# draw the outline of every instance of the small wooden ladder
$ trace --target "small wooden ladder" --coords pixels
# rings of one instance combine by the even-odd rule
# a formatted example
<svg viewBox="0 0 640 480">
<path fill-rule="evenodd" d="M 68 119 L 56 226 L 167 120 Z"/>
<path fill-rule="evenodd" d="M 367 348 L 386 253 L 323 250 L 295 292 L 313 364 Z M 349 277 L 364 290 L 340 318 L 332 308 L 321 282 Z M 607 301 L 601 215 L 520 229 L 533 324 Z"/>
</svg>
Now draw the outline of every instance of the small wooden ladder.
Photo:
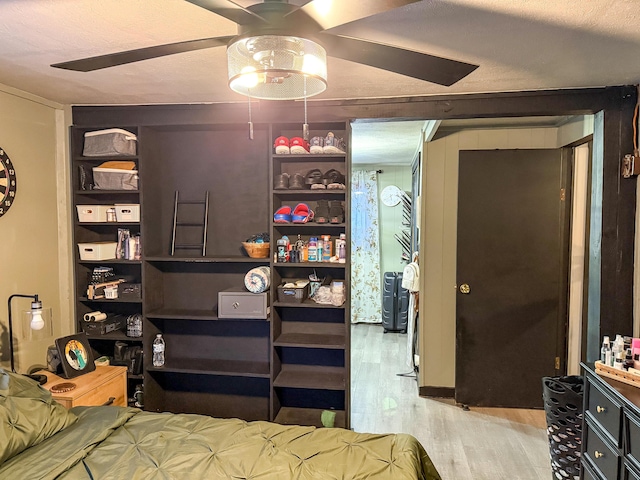
<svg viewBox="0 0 640 480">
<path fill-rule="evenodd" d="M 209 197 L 209 191 L 206 192 L 204 201 L 179 201 L 179 191 L 175 190 L 172 237 L 171 250 L 172 257 L 175 253 L 176 249 L 201 249 L 202 256 L 206 256 L 207 229 L 208 225 Z M 183 227 L 202 227 L 202 243 L 176 243 L 176 235 L 177 229 Z M 203 205 L 203 218 L 202 222 L 180 221 L 178 217 L 181 209 L 179 207 L 182 205 Z"/>
</svg>

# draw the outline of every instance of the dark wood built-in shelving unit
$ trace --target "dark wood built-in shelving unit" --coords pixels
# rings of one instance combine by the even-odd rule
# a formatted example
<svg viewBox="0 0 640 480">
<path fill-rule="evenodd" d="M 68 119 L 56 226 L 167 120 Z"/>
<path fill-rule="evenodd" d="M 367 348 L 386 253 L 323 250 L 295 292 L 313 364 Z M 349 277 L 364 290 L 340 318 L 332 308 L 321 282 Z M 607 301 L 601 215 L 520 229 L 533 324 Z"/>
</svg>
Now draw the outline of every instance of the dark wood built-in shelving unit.
<svg viewBox="0 0 640 480">
<path fill-rule="evenodd" d="M 143 339 L 131 339 L 122 332 L 90 336 L 90 341 L 97 354 L 112 355 L 114 341 L 126 341 L 144 346 L 144 375 L 130 375 L 133 384 L 144 383 L 145 410 L 199 413 L 217 416 L 322 426 L 322 411 L 334 411 L 336 426 L 349 427 L 349 263 L 314 262 L 274 263 L 276 239 L 285 234 L 294 239 L 329 234 L 334 241 L 342 232 L 349 237 L 348 196 L 350 161 L 349 154 L 274 155 L 273 142 L 277 136 L 301 136 L 301 125 L 288 123 L 254 124 L 254 140 L 247 139 L 246 123 L 207 123 L 200 120 L 173 122 L 170 114 L 148 123 L 115 117 L 110 124 L 78 125 L 71 127 L 74 206 L 86 204 L 140 203 L 141 221 L 124 223 L 76 221 L 74 242 L 114 241 L 118 226 L 142 235 L 142 261 L 82 261 L 76 256 L 76 307 L 79 331 L 83 314 L 99 308 L 113 308 L 119 313 L 143 313 Z M 257 266 L 270 266 L 269 315 L 264 319 L 218 317 L 218 293 L 230 289 L 244 290 L 244 275 Z M 184 203 L 201 199 L 209 191 L 206 252 L 183 250 L 171 255 L 173 211 L 176 190 Z M 347 287 L 347 301 L 343 306 L 322 305 L 308 299 L 299 305 L 277 301 L 277 285 L 291 278 L 305 278 L 314 271 L 328 278 L 344 280 Z M 134 160 L 139 171 L 139 190 L 81 190 L 76 165 L 97 166 L 105 160 Z M 108 265 L 143 285 L 141 300 L 87 300 L 85 291 L 87 274 L 97 265 Z M 132 157 L 88 158 L 81 156 L 84 132 L 108 128 L 122 128 L 138 135 L 138 154 Z M 273 213 L 280 205 L 304 202 L 315 208 L 317 200 L 343 201 L 346 222 L 338 224 L 274 224 Z M 311 168 L 337 169 L 347 177 L 345 190 L 274 190 L 274 176 L 285 172 L 306 174 Z M 271 256 L 261 259 L 248 257 L 240 242 L 263 231 L 271 234 Z M 349 124 L 345 121 L 311 124 L 311 135 L 326 136 L 329 131 L 349 142 Z M 153 368 L 150 345 L 158 332 L 166 341 L 165 366 Z M 178 231 L 180 243 L 202 242 L 202 229 L 191 234 L 187 225 Z M 183 224 L 202 223 L 202 215 L 186 211 Z"/>
</svg>

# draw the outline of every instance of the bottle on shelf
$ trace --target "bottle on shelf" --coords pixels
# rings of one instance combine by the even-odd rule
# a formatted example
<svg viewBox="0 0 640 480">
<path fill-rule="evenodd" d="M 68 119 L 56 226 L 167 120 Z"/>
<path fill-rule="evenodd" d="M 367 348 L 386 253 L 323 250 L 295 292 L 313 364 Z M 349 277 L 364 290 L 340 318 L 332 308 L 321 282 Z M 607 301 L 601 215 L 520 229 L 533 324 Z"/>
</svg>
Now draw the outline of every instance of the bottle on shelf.
<svg viewBox="0 0 640 480">
<path fill-rule="evenodd" d="M 317 243 L 318 239 L 315 237 L 311 237 L 309 241 L 308 248 L 308 250 L 307 261 L 312 262 L 316 262 L 318 261 L 317 250 Z"/>
<path fill-rule="evenodd" d="M 339 238 L 339 242 L 340 242 L 337 247 L 337 253 L 339 261 L 339 263 L 346 263 L 346 234 L 342 233 L 341 233 Z"/>
<path fill-rule="evenodd" d="M 612 353 L 610 345 L 610 340 L 608 336 L 604 336 L 603 343 L 601 350 L 601 360 L 605 365 L 610 366 L 611 366 L 611 355 Z"/>
<path fill-rule="evenodd" d="M 153 357 L 152 362 L 154 367 L 160 367 L 164 366 L 165 360 L 165 342 L 161 334 L 157 334 L 153 342 Z"/>
</svg>

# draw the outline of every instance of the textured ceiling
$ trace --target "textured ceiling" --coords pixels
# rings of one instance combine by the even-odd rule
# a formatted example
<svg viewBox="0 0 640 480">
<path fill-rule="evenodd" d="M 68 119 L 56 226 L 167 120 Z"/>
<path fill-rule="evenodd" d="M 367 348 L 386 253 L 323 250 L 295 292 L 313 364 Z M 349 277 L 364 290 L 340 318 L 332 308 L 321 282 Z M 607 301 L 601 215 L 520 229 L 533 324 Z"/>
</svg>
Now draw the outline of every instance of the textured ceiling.
<svg viewBox="0 0 640 480">
<path fill-rule="evenodd" d="M 423 0 L 418 2 L 335 28 L 334 32 L 382 42 L 480 65 L 478 69 L 452 87 L 444 87 L 335 58 L 329 58 L 329 87 L 315 99 L 363 98 L 474 93 L 637 84 L 640 80 L 640 2 L 635 0 Z M 73 72 L 51 68 L 50 64 L 92 56 L 186 40 L 236 34 L 236 25 L 228 20 L 182 0 L 0 0 L 0 83 L 64 104 L 79 105 L 244 102 L 244 98 L 228 89 L 225 49 L 221 47 L 165 57 L 88 73 Z M 386 122 L 375 124 L 360 124 L 354 130 L 354 163 L 410 163 L 417 148 L 422 122 Z M 257 2 L 249 0 L 236 0 L 243 7 Z M 305 0 L 291 0 L 291 4 L 304 4 Z"/>
<path fill-rule="evenodd" d="M 319 98 L 329 99 L 510 91 L 634 84 L 640 79 L 640 63 L 636 60 L 640 51 L 640 3 L 636 0 L 425 0 L 335 28 L 335 32 L 397 45 L 480 65 L 478 69 L 452 87 L 444 87 L 334 58 L 329 59 L 329 88 Z M 217 48 L 175 55 L 89 73 L 70 72 L 51 68 L 50 64 L 96 55 L 185 40 L 236 34 L 235 23 L 181 0 L 3 0 L 0 4 L 0 83 L 64 104 L 129 104 L 184 103 L 244 101 L 227 87 L 225 49 Z M 238 0 L 244 7 L 255 2 Z"/>
</svg>

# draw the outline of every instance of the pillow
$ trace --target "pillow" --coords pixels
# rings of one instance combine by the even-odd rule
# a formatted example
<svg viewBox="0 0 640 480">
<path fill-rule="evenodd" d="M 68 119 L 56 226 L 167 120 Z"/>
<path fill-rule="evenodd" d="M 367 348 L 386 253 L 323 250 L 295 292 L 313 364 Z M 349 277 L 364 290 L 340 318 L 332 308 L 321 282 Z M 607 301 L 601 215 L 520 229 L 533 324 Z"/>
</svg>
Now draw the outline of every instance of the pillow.
<svg viewBox="0 0 640 480">
<path fill-rule="evenodd" d="M 75 422 L 77 417 L 52 399 L 51 393 L 33 380 L 27 377 L 0 369 L 0 464 L 31 446 L 35 445 Z"/>
</svg>

